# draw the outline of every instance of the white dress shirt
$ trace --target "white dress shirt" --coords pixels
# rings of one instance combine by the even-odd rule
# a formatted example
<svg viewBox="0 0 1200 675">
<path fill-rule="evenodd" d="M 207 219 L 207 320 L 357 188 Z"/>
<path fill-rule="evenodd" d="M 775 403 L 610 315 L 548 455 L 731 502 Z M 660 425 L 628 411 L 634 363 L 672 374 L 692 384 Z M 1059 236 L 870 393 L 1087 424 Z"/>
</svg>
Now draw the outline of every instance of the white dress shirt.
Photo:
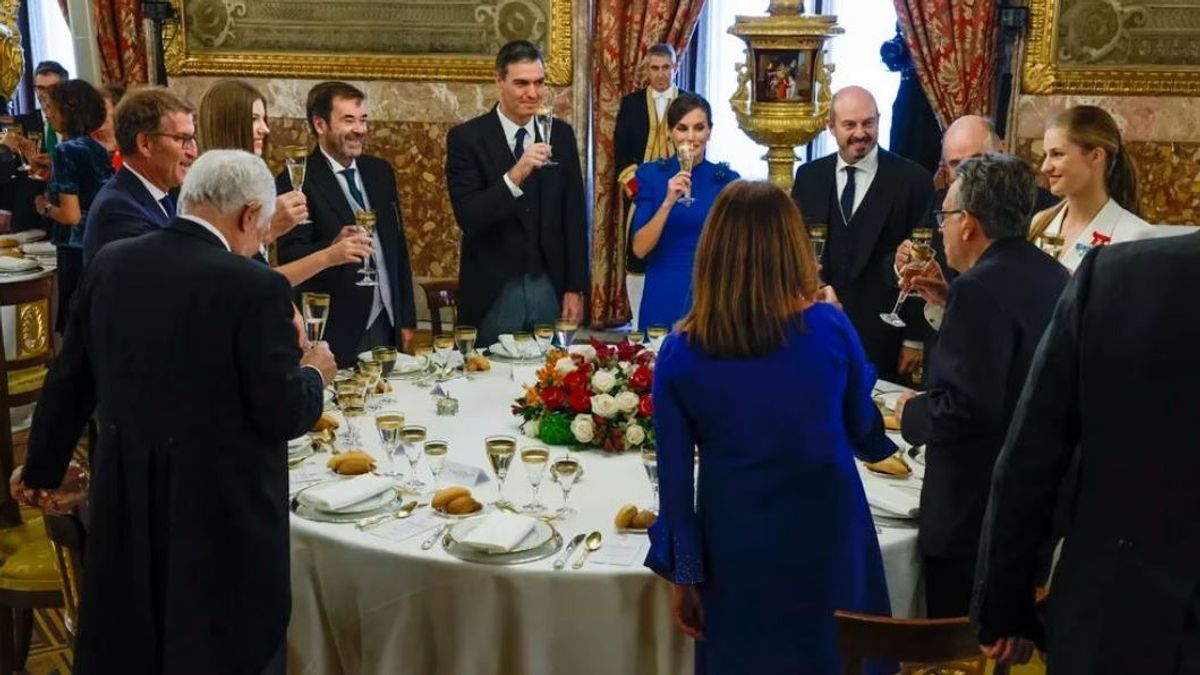
<svg viewBox="0 0 1200 675">
<path fill-rule="evenodd" d="M 124 167 L 137 178 L 141 181 L 165 215 L 170 216 L 162 205 L 161 200 L 169 194 L 162 190 L 152 183 L 126 163 Z"/>
<path fill-rule="evenodd" d="M 1065 247 L 1058 261 L 1073 273 L 1084 257 L 1094 246 L 1138 240 L 1152 237 L 1155 233 L 1153 227 L 1137 216 L 1122 207 L 1114 200 L 1110 198 L 1089 224 L 1069 246 Z M 1053 220 L 1046 226 L 1045 233 L 1059 234 L 1068 208 L 1061 208 Z"/>
<path fill-rule="evenodd" d="M 498 105 L 496 111 L 504 131 L 508 147 L 515 157 L 516 136 L 519 129 L 524 128 L 527 133 L 524 148 L 536 141 L 535 126 L 533 117 L 522 127 L 505 116 Z M 525 193 L 504 173 L 503 179 L 515 199 L 521 197 Z"/>
<path fill-rule="evenodd" d="M 232 250 L 225 236 L 213 225 L 204 219 L 194 215 L 188 214 L 179 214 L 179 217 L 193 222 L 198 224 L 217 237 L 226 250 L 232 252 Z"/>
<path fill-rule="evenodd" d="M 677 97 L 678 91 L 677 86 L 673 85 L 664 92 L 652 91 L 652 95 L 654 100 L 657 115 L 656 119 L 660 121 L 665 121 L 665 113 L 668 106 L 673 99 Z"/>
<path fill-rule="evenodd" d="M 852 166 L 856 169 L 855 176 L 855 192 L 852 212 L 848 214 L 843 214 L 844 220 L 848 223 L 861 204 L 865 195 L 870 187 L 878 170 L 878 146 L 855 164 L 847 164 L 838 152 L 836 166 L 836 197 L 839 201 L 847 184 L 847 176 L 846 167 Z"/>
</svg>

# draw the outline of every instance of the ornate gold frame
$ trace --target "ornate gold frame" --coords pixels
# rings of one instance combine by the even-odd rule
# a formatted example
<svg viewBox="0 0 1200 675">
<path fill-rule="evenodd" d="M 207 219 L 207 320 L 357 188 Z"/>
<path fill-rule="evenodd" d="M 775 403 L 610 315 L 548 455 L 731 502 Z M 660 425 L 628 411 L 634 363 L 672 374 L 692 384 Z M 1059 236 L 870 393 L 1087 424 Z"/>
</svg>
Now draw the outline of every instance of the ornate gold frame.
<svg viewBox="0 0 1200 675">
<path fill-rule="evenodd" d="M 357 54 L 322 55 L 311 53 L 191 53 L 186 43 L 184 0 L 171 0 L 179 18 L 166 30 L 165 61 L 169 75 L 197 75 L 310 78 L 331 78 L 413 81 L 491 81 L 494 76 L 494 59 L 490 57 Z M 550 41 L 546 64 L 547 83 L 556 86 L 570 85 L 573 79 L 572 22 L 572 0 L 551 0 Z"/>
<path fill-rule="evenodd" d="M 1084 93 L 1126 95 L 1195 95 L 1200 93 L 1200 67 L 1111 67 L 1065 66 L 1055 61 L 1056 29 L 1058 23 L 1061 0 L 1029 0 L 1030 23 L 1023 66 L 1022 91 L 1027 94 L 1080 94 Z"/>
</svg>

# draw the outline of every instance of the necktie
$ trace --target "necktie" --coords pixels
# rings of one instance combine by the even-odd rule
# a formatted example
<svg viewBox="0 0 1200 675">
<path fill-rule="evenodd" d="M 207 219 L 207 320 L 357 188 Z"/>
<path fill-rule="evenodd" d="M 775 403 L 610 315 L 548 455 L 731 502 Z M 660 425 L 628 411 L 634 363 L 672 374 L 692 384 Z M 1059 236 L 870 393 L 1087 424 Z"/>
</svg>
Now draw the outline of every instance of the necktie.
<svg viewBox="0 0 1200 675">
<path fill-rule="evenodd" d="M 855 198 L 855 173 L 857 169 L 851 165 L 845 168 L 847 178 L 846 183 L 840 198 L 840 203 L 844 220 L 848 224 L 852 217 L 853 213 Z"/>
<path fill-rule="evenodd" d="M 176 216 L 176 207 L 174 202 L 170 195 L 168 194 L 158 201 L 166 213 L 169 219 L 174 219 Z"/>
<path fill-rule="evenodd" d="M 351 196 L 361 210 L 365 210 L 366 207 L 364 198 L 355 181 L 356 170 L 352 168 L 348 168 L 341 171 L 345 178 L 349 192 Z"/>
<path fill-rule="evenodd" d="M 519 160 L 523 154 L 525 141 L 528 134 L 527 130 L 523 127 L 518 129 L 515 138 L 514 155 L 517 160 Z"/>
</svg>

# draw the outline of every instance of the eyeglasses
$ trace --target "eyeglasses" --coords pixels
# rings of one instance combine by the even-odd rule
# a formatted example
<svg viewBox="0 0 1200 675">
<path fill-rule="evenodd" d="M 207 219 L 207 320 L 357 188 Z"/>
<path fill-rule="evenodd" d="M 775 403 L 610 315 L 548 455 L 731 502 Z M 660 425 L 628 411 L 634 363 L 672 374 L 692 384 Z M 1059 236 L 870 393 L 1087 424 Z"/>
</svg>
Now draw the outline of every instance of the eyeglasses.
<svg viewBox="0 0 1200 675">
<path fill-rule="evenodd" d="M 944 229 L 946 219 L 952 215 L 966 212 L 966 209 L 955 209 L 951 210 L 940 210 L 933 212 L 939 229 Z"/>
<path fill-rule="evenodd" d="M 196 135 L 177 134 L 165 132 L 149 132 L 148 135 L 155 136 L 159 136 L 171 138 L 179 142 L 182 147 L 195 146 L 197 143 L 197 139 Z"/>
</svg>

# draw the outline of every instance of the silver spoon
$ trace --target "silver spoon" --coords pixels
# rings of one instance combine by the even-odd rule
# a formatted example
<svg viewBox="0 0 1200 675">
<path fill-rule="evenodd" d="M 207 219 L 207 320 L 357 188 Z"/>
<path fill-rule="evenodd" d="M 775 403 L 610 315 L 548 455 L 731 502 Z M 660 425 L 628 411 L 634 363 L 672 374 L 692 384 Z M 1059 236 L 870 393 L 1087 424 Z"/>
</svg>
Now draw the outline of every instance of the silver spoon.
<svg viewBox="0 0 1200 675">
<path fill-rule="evenodd" d="M 587 537 L 584 542 L 584 550 L 579 559 L 572 565 L 572 569 L 576 570 L 581 569 L 590 554 L 601 547 L 602 535 L 600 531 L 593 531 Z"/>
</svg>

